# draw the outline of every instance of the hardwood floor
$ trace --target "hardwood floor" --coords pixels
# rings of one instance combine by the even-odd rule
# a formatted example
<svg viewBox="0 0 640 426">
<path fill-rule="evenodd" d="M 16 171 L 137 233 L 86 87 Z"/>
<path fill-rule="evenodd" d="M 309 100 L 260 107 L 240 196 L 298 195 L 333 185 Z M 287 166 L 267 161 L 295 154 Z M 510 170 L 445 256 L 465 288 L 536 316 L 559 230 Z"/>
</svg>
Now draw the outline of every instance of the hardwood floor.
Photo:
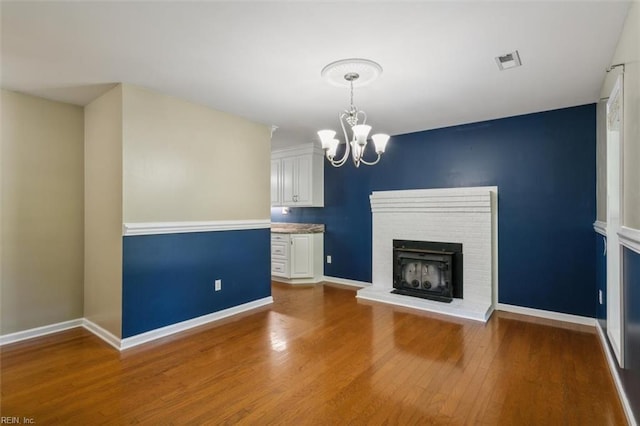
<svg viewBox="0 0 640 426">
<path fill-rule="evenodd" d="M 299 288 L 273 283 L 274 304 L 260 310 L 127 350 L 120 353 L 82 328 L 2 347 L 1 415 L 33 418 L 37 424 L 328 424 L 402 424 L 617 425 L 627 424 L 596 333 L 591 327 L 568 325 L 497 312 L 487 324 L 406 310 L 386 305 L 357 301 L 354 290 L 329 285 Z"/>
</svg>

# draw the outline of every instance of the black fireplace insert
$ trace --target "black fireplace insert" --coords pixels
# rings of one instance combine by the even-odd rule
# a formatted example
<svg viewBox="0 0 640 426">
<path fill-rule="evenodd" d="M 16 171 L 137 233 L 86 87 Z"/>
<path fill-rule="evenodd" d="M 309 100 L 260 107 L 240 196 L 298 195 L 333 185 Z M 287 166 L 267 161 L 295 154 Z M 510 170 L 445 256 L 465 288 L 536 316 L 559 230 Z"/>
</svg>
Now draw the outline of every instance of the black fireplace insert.
<svg viewBox="0 0 640 426">
<path fill-rule="evenodd" d="M 463 261 L 462 244 L 456 243 L 401 240 L 393 240 L 393 293 L 424 298 L 449 303 L 455 298 L 463 298 Z"/>
</svg>

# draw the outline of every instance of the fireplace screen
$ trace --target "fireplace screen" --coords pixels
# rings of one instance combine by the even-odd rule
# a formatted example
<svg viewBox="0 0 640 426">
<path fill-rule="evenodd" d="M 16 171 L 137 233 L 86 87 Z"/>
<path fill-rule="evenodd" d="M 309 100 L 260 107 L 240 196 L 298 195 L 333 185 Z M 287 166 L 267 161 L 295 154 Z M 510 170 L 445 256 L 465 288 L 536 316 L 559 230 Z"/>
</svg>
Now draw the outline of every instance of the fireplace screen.
<svg viewBox="0 0 640 426">
<path fill-rule="evenodd" d="M 394 293 L 425 298 L 445 302 L 451 302 L 453 298 L 462 298 L 462 245 L 455 243 L 446 243 L 399 240 L 394 240 L 393 257 L 394 285 Z"/>
</svg>

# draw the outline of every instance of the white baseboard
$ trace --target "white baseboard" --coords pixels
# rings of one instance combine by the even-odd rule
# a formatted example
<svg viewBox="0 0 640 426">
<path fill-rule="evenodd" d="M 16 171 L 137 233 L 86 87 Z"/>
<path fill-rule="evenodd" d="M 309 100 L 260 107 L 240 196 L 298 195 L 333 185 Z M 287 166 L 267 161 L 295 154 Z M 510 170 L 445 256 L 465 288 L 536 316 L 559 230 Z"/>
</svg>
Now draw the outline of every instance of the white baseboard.
<svg viewBox="0 0 640 426">
<path fill-rule="evenodd" d="M 43 336 L 77 327 L 81 327 L 83 319 L 81 318 L 34 328 L 18 332 L 16 332 L 0 336 L 0 346 L 18 342 L 25 340 Z"/>
<path fill-rule="evenodd" d="M 367 287 L 371 287 L 372 283 L 347 279 L 337 277 L 327 276 L 323 276 L 321 280 L 326 281 L 333 283 L 362 288 Z"/>
<path fill-rule="evenodd" d="M 273 297 L 269 296 L 264 298 L 185 321 L 157 329 L 127 338 L 121 339 L 97 324 L 85 318 L 68 321 L 32 329 L 0 336 L 0 346 L 54 333 L 77 327 L 83 327 L 119 351 L 190 329 L 202 325 L 258 308 L 273 303 Z"/>
<path fill-rule="evenodd" d="M 222 319 L 231 316 L 248 311 L 273 303 L 273 298 L 270 296 L 264 298 L 202 316 L 140 334 L 131 337 L 125 338 L 120 341 L 119 349 L 122 350 L 126 349 L 161 338 Z"/>
<path fill-rule="evenodd" d="M 102 327 L 89 320 L 84 318 L 82 322 L 82 326 L 89 331 L 116 349 L 120 350 L 121 343 L 121 339 L 111 333 Z"/>
<path fill-rule="evenodd" d="M 602 347 L 606 357 L 608 366 L 612 376 L 628 422 L 632 426 L 638 426 L 628 399 L 617 370 L 617 364 L 611 351 L 608 344 L 607 339 L 598 321 L 596 321 L 596 326 Z"/>
<path fill-rule="evenodd" d="M 591 326 L 595 326 L 596 322 L 597 322 L 595 318 L 586 317 L 575 315 L 550 311 L 536 309 L 501 303 L 498 303 L 496 310 L 521 314 L 566 322 Z"/>
<path fill-rule="evenodd" d="M 358 290 L 356 297 L 359 300 L 365 300 L 399 306 L 422 311 L 477 321 L 486 323 L 494 309 L 487 303 L 476 303 L 461 299 L 454 298 L 450 303 L 445 303 L 417 297 L 408 297 L 404 295 L 391 293 L 390 288 L 376 288 L 371 286 Z"/>
<path fill-rule="evenodd" d="M 271 280 L 276 282 L 293 285 L 305 285 L 316 284 L 322 281 L 323 277 L 311 278 L 300 278 L 290 279 L 282 277 L 276 276 L 271 276 Z"/>
</svg>

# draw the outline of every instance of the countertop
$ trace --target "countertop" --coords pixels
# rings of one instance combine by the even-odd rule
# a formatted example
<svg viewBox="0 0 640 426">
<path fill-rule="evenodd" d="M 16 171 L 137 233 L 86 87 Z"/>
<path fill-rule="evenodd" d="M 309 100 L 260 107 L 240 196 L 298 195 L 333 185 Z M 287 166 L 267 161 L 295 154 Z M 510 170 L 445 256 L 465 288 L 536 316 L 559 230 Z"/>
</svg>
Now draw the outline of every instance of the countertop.
<svg viewBox="0 0 640 426">
<path fill-rule="evenodd" d="M 271 222 L 271 232 L 274 233 L 304 234 L 315 233 L 324 233 L 325 229 L 325 224 L 294 223 L 283 223 Z"/>
</svg>

